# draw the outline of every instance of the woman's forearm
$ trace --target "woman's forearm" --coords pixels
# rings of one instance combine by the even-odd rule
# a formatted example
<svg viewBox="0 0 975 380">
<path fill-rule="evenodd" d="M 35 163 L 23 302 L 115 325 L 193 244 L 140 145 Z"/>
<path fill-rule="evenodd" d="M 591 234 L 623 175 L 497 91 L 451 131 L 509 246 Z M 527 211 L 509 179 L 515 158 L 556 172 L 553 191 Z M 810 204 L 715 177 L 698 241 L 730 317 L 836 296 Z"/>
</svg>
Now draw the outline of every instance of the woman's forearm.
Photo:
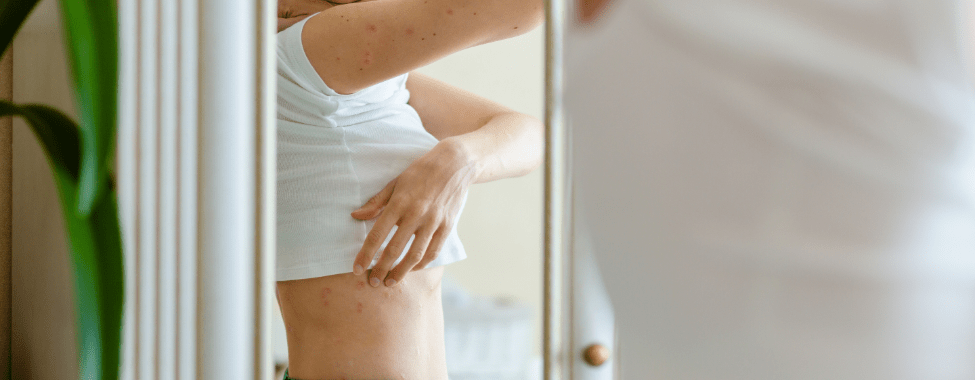
<svg viewBox="0 0 975 380">
<path fill-rule="evenodd" d="M 516 113 L 505 113 L 494 116 L 482 127 L 474 131 L 442 140 L 440 144 L 446 144 L 459 151 L 458 157 L 474 168 L 473 184 L 526 175 L 539 166 L 542 160 L 543 136 L 543 124 L 532 116 Z"/>
</svg>

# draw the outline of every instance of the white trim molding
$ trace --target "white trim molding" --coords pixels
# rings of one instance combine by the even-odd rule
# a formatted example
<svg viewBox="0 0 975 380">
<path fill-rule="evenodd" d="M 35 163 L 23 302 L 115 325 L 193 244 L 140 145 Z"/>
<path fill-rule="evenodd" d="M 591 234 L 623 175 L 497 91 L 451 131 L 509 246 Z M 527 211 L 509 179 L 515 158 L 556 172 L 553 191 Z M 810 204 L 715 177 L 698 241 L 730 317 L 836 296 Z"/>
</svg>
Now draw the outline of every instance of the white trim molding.
<svg viewBox="0 0 975 380">
<path fill-rule="evenodd" d="M 270 0 L 119 0 L 120 62 L 118 155 L 118 185 L 126 264 L 126 295 L 122 379 L 161 380 L 219 378 L 270 380 L 273 370 L 270 351 L 270 308 L 272 304 L 275 197 L 274 62 L 274 3 Z"/>
</svg>

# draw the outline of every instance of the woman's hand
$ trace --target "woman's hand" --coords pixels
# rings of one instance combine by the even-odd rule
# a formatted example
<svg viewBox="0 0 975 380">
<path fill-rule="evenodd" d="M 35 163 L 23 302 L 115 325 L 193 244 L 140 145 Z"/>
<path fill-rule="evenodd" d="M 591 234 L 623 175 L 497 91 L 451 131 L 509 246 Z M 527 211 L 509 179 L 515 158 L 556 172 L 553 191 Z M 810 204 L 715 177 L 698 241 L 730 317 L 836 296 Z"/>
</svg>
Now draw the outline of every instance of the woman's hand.
<svg viewBox="0 0 975 380">
<path fill-rule="evenodd" d="M 356 219 L 367 220 L 379 217 L 366 237 L 364 245 L 356 257 L 353 270 L 356 275 L 363 274 L 393 226 L 397 226 L 397 230 L 371 272 L 369 282 L 375 288 L 382 282 L 387 286 L 393 286 L 401 281 L 410 270 L 423 268 L 437 257 L 446 238 L 453 228 L 469 186 L 475 182 L 478 169 L 476 163 L 461 145 L 450 139 L 444 139 L 429 152 L 419 158 L 363 206 L 351 214 Z M 391 266 L 400 255 L 412 236 L 415 236 L 408 252 L 401 262 L 390 271 Z"/>
</svg>

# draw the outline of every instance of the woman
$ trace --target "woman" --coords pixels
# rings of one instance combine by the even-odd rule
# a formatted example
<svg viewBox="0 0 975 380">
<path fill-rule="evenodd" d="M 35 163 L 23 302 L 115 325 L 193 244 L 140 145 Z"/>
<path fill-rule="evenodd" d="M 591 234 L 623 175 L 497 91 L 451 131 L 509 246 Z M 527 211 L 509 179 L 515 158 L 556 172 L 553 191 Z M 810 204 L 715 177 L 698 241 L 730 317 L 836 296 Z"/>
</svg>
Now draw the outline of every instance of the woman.
<svg viewBox="0 0 975 380">
<path fill-rule="evenodd" d="M 440 285 L 443 265 L 466 257 L 453 228 L 471 184 L 527 174 L 540 163 L 541 124 L 532 118 L 434 80 L 409 72 L 455 51 L 524 33 L 542 21 L 540 1 L 386 0 L 341 4 L 311 0 L 280 0 L 279 5 L 278 63 L 278 298 L 287 331 L 290 376 L 296 379 L 355 378 L 446 379 Z"/>
</svg>

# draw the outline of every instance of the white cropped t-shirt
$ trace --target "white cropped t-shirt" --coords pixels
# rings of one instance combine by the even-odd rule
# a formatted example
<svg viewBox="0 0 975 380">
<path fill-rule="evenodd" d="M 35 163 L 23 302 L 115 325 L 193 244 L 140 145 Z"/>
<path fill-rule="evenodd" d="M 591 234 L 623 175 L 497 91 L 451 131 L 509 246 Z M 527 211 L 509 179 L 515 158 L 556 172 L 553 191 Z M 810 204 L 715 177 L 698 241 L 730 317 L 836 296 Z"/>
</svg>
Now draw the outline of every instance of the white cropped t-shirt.
<svg viewBox="0 0 975 380">
<path fill-rule="evenodd" d="M 300 36 L 307 18 L 277 34 L 277 227 L 276 280 L 281 281 L 318 277 L 351 272 L 354 261 L 376 219 L 365 221 L 354 219 L 350 214 L 363 205 L 418 158 L 433 148 L 439 141 L 425 130 L 416 111 L 407 103 L 410 95 L 405 87 L 407 73 L 348 95 L 339 94 L 325 84 L 306 57 Z M 466 255 L 455 228 L 448 235 L 437 258 L 428 267 L 443 265 L 464 259 Z M 372 261 L 373 266 L 396 231 L 395 226 Z M 396 262 L 408 252 L 408 244 Z"/>
</svg>

